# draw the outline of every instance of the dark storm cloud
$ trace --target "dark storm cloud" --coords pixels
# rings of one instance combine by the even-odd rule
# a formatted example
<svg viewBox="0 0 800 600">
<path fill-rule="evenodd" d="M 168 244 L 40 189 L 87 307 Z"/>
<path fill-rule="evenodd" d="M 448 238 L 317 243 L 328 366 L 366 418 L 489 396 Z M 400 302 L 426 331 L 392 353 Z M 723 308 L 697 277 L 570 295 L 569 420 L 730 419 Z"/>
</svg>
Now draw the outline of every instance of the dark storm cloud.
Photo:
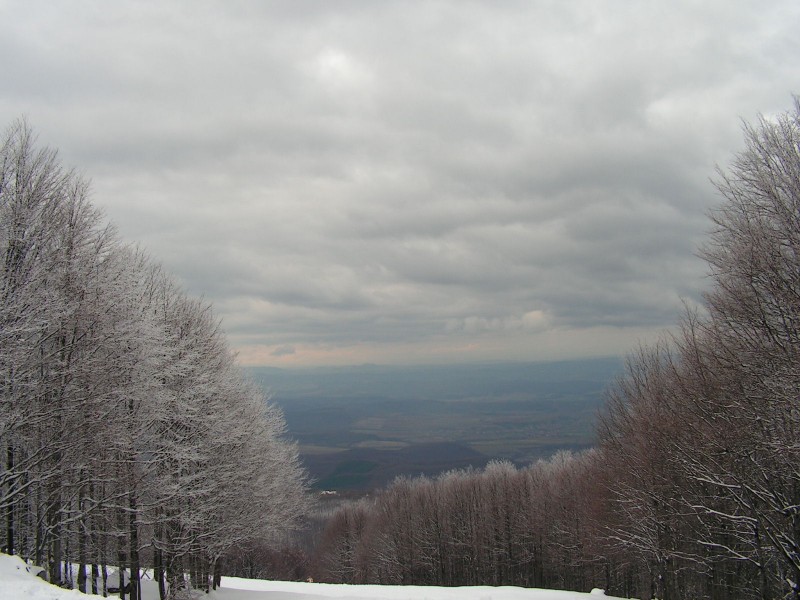
<svg viewBox="0 0 800 600">
<path fill-rule="evenodd" d="M 704 285 L 704 266 L 693 254 L 708 225 L 705 214 L 717 199 L 708 177 L 741 145 L 740 120 L 784 110 L 800 87 L 798 9 L 793 2 L 696 3 L 352 2 L 72 3 L 0 2 L 0 50 L 7 59 L 0 97 L 0 114 L 6 122 L 26 113 L 45 143 L 60 147 L 63 159 L 93 178 L 94 197 L 129 240 L 138 240 L 182 279 L 189 291 L 213 301 L 244 362 L 284 363 L 548 358 L 624 350 L 676 321 L 684 303 L 696 301 Z"/>
</svg>

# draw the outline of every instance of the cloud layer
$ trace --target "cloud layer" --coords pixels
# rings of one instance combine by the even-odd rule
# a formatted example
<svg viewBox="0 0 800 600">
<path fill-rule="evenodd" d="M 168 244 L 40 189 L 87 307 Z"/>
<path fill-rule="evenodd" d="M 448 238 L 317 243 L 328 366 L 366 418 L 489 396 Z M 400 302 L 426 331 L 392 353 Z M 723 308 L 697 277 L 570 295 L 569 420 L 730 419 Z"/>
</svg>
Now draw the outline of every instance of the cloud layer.
<svg viewBox="0 0 800 600">
<path fill-rule="evenodd" d="M 800 6 L 791 1 L 749 2 L 370 2 L 103 2 L 0 1 L 0 49 L 5 65 L 0 87 L 0 119 L 7 124 L 24 113 L 46 144 L 60 148 L 63 161 L 80 169 L 93 181 L 94 198 L 129 240 L 141 242 L 195 293 L 213 302 L 244 364 L 289 364 L 536 359 L 621 353 L 677 321 L 683 301 L 695 302 L 704 286 L 704 265 L 693 254 L 709 226 L 704 213 L 718 200 L 709 178 L 741 145 L 740 120 L 785 110 L 800 87 Z"/>
</svg>

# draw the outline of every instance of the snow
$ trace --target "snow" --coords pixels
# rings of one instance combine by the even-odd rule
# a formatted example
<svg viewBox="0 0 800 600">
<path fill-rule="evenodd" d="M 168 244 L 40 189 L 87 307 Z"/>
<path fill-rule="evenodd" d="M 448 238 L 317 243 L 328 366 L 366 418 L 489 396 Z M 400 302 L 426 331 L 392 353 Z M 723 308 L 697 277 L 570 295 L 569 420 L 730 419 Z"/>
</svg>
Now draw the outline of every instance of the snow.
<svg viewBox="0 0 800 600">
<path fill-rule="evenodd" d="M 0 554 L 0 600 L 76 600 L 80 599 L 87 600 L 87 596 L 75 590 L 66 590 L 50 585 L 33 574 L 39 570 L 34 567 L 29 567 L 18 557 Z M 90 598 L 98 598 L 97 595 Z"/>
<path fill-rule="evenodd" d="M 223 577 L 221 588 L 208 594 L 200 594 L 199 598 L 210 600 L 452 600 L 589 600 L 590 596 L 603 595 L 602 590 L 594 589 L 590 594 L 573 592 L 527 589 L 515 587 L 461 587 L 457 588 L 402 586 L 350 585 L 252 580 L 229 577 Z M 29 567 L 19 558 L 0 553 L 0 600 L 88 600 L 100 598 L 101 596 L 86 595 L 74 590 L 66 590 L 50 585 L 33 574 L 34 567 Z M 158 592 L 153 580 L 144 580 L 143 585 L 143 600 L 158 600 Z"/>
</svg>

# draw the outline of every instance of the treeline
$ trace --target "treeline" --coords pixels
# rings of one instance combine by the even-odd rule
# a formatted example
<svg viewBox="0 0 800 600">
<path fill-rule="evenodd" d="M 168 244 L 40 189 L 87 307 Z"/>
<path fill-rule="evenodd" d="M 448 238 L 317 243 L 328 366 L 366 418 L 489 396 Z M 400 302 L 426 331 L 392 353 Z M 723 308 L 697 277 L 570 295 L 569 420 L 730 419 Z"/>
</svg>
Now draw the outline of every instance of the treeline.
<svg viewBox="0 0 800 600">
<path fill-rule="evenodd" d="M 208 588 L 210 576 L 219 574 L 219 562 L 231 548 L 292 526 L 305 509 L 305 477 L 294 446 L 283 439 L 284 418 L 240 372 L 209 305 L 186 295 L 168 273 L 141 251 L 124 245 L 87 198 L 87 185 L 76 173 L 63 169 L 54 150 L 37 148 L 29 127 L 21 121 L 10 128 L 0 148 L 0 505 L 2 550 L 45 566 L 51 583 L 76 586 L 83 591 L 97 591 L 106 564 L 130 569 L 129 593 L 132 600 L 140 598 L 138 567 L 154 567 L 162 598 L 179 596 L 189 572 L 193 587 Z M 71 563 L 80 564 L 76 581 L 72 583 Z"/>
<path fill-rule="evenodd" d="M 551 459 L 521 470 L 506 462 L 492 462 L 482 471 L 465 470 L 448 472 L 436 478 L 400 478 L 377 496 L 343 506 L 330 518 L 312 560 L 311 571 L 318 580 L 340 583 L 361 583 L 458 586 L 463 585 L 511 585 L 559 589 L 584 589 L 605 575 L 606 561 L 590 555 L 588 549 L 596 546 L 591 538 L 597 496 L 593 483 L 586 475 L 590 462 L 586 456 L 561 453 Z"/>
<path fill-rule="evenodd" d="M 606 406 L 598 421 L 598 447 L 584 455 L 564 456 L 520 470 L 498 463 L 481 472 L 453 472 L 437 479 L 400 480 L 374 499 L 342 508 L 329 522 L 315 561 L 318 578 L 334 581 L 441 584 L 517 584 L 585 590 L 599 586 L 616 595 L 666 599 L 694 598 L 725 599 L 800 597 L 800 104 L 796 101 L 793 111 L 745 128 L 746 147 L 716 183 L 724 201 L 711 215 L 713 228 L 701 254 L 708 261 L 711 286 L 702 308 L 688 310 L 675 332 L 656 345 L 642 348 L 628 359 L 624 375 L 609 389 Z"/>
</svg>

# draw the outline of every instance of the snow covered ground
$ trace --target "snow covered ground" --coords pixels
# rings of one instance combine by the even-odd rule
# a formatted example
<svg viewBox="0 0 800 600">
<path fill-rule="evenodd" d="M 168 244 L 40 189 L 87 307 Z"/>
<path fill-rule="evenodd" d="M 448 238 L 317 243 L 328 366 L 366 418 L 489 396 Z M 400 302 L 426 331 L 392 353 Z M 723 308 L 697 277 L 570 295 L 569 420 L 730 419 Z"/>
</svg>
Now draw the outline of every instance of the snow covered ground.
<svg viewBox="0 0 800 600">
<path fill-rule="evenodd" d="M 513 587 L 465 587 L 457 588 L 398 586 L 357 586 L 311 583 L 262 581 L 223 577 L 222 588 L 199 597 L 209 600 L 457 600 L 586 600 L 599 597 L 603 592 L 596 591 L 591 594 L 572 592 L 526 589 Z M 0 600 L 87 600 L 99 598 L 72 590 L 65 590 L 49 585 L 28 571 L 24 562 L 17 557 L 0 554 Z M 158 600 L 158 592 L 153 582 L 145 580 L 143 588 L 143 600 Z"/>
</svg>

